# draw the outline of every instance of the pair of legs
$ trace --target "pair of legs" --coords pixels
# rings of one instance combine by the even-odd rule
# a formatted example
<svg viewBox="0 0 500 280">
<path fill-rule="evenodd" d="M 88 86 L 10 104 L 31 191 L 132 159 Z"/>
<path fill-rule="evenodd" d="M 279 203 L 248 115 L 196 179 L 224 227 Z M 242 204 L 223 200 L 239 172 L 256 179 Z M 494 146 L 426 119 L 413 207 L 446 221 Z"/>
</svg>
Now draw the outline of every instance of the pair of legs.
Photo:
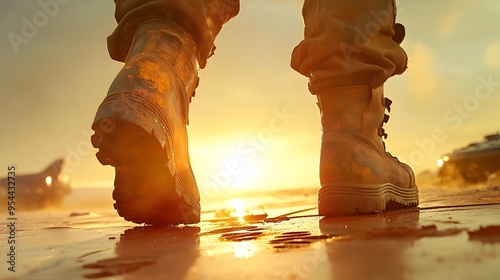
<svg viewBox="0 0 500 280">
<path fill-rule="evenodd" d="M 95 132 L 91 141 L 99 150 L 97 157 L 102 164 L 110 164 L 116 168 L 114 196 L 117 212 L 126 219 L 137 223 L 164 224 L 195 223 L 199 221 L 199 194 L 189 161 L 186 129 L 189 105 L 198 84 L 198 69 L 206 67 L 208 58 L 213 54 L 215 38 L 222 28 L 239 10 L 239 0 L 116 0 L 116 18 L 119 24 L 108 40 L 108 48 L 112 59 L 125 62 L 124 68 L 118 73 L 97 113 L 92 126 Z M 388 207 L 410 207 L 418 204 L 418 193 L 412 169 L 386 152 L 382 138 L 387 136 L 382 126 L 387 120 L 391 101 L 384 97 L 383 84 L 391 76 L 402 73 L 406 69 L 407 57 L 400 44 L 404 36 L 404 28 L 395 22 L 396 8 L 393 0 L 306 0 L 304 4 L 305 38 L 293 51 L 291 65 L 295 70 L 309 78 L 309 91 L 317 96 L 323 130 L 320 163 L 320 176 L 321 186 L 318 199 L 319 215 L 334 215 L 383 211 Z"/>
</svg>

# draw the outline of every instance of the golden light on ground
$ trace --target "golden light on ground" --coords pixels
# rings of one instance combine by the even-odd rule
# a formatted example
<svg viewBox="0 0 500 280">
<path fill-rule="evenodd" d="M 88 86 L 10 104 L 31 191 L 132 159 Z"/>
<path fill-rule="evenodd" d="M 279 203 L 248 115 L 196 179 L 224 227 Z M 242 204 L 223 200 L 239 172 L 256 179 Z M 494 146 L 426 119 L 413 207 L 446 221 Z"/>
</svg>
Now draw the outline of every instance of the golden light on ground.
<svg viewBox="0 0 500 280">
<path fill-rule="evenodd" d="M 252 257 L 255 253 L 256 250 L 256 246 L 250 241 L 243 241 L 245 242 L 240 242 L 235 245 L 234 250 L 234 256 L 238 258 L 248 258 Z"/>
<path fill-rule="evenodd" d="M 52 183 L 52 178 L 51 176 L 47 176 L 45 179 L 45 180 L 47 187 L 51 187 Z"/>
</svg>

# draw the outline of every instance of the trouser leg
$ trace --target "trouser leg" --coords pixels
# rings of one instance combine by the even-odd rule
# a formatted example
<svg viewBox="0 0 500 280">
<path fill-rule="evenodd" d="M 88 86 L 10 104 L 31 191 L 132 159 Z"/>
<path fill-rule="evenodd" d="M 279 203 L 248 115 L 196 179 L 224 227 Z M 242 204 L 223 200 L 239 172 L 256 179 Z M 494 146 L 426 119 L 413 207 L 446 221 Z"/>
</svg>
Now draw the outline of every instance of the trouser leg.
<svg viewBox="0 0 500 280">
<path fill-rule="evenodd" d="M 304 0 L 303 15 L 305 24 L 304 39 L 293 51 L 291 65 L 296 71 L 310 78 L 310 89 L 313 94 L 318 94 L 332 87 L 356 85 L 369 85 L 373 88 L 379 87 L 391 76 L 402 73 L 406 69 L 407 59 L 406 53 L 399 45 L 405 30 L 397 27 L 398 32 L 395 31 L 395 23 L 396 9 L 394 0 Z"/>
<path fill-rule="evenodd" d="M 140 23 L 148 19 L 160 18 L 175 22 L 187 30 L 193 36 L 198 48 L 198 58 L 201 68 L 205 67 L 207 58 L 212 55 L 214 48 L 214 39 L 221 30 L 222 25 L 238 14 L 239 10 L 239 0 L 128 0 L 115 0 L 116 6 L 115 17 L 118 23 L 118 25 L 113 34 L 108 37 L 108 49 L 112 58 L 119 61 L 124 61 L 130 48 L 135 30 Z"/>
</svg>

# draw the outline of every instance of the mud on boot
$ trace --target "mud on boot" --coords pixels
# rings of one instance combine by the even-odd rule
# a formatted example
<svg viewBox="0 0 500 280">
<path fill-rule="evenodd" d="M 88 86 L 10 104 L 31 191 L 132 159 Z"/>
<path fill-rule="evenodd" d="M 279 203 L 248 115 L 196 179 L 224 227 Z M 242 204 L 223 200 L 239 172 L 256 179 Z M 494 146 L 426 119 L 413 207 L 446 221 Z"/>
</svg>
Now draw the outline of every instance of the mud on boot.
<svg viewBox="0 0 500 280">
<path fill-rule="evenodd" d="M 92 127 L 95 132 L 91 139 L 94 146 L 100 150 L 96 155 L 101 164 L 114 166 L 116 173 L 113 197 L 116 202 L 114 206 L 119 215 L 132 222 L 159 225 L 197 223 L 200 219 L 200 198 L 189 160 L 186 125 L 188 121 L 188 106 L 198 82 L 198 65 L 196 44 L 190 34 L 177 24 L 163 20 L 155 20 L 143 23 L 136 30 L 132 44 L 124 66 L 111 85 L 106 97 L 98 109 Z"/>
<path fill-rule="evenodd" d="M 386 151 L 382 138 L 387 136 L 382 126 L 390 118 L 384 111 L 390 109 L 391 100 L 384 98 L 382 87 L 374 89 L 368 86 L 337 87 L 328 92 L 317 95 L 323 131 L 321 148 L 320 169 L 320 178 L 321 186 L 318 197 L 319 214 L 327 216 L 349 214 L 379 212 L 388 208 L 401 208 L 418 206 L 418 192 L 413 171 L 409 166 L 401 162 Z"/>
</svg>

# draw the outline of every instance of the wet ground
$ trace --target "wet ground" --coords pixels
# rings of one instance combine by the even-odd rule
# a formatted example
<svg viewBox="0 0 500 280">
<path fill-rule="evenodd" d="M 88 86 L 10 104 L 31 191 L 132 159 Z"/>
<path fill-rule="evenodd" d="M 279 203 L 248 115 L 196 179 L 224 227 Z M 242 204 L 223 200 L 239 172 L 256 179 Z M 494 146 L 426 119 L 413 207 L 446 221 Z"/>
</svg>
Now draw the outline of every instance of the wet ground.
<svg viewBox="0 0 500 280">
<path fill-rule="evenodd" d="M 316 216 L 316 192 L 283 192 L 265 197 L 255 196 L 229 200 L 203 212 L 202 222 L 195 226 L 173 227 L 159 227 L 139 226 L 124 221 L 112 211 L 96 212 L 70 212 L 62 211 L 21 213 L 18 219 L 17 245 L 17 272 L 9 272 L 3 260 L 1 278 L 12 279 L 500 279 L 500 187 L 484 187 L 454 188 L 433 187 L 421 188 L 421 203 L 419 208 L 357 216 L 327 218 Z M 0 243 L 3 256 L 6 249 L 7 232 L 2 228 Z"/>
</svg>

